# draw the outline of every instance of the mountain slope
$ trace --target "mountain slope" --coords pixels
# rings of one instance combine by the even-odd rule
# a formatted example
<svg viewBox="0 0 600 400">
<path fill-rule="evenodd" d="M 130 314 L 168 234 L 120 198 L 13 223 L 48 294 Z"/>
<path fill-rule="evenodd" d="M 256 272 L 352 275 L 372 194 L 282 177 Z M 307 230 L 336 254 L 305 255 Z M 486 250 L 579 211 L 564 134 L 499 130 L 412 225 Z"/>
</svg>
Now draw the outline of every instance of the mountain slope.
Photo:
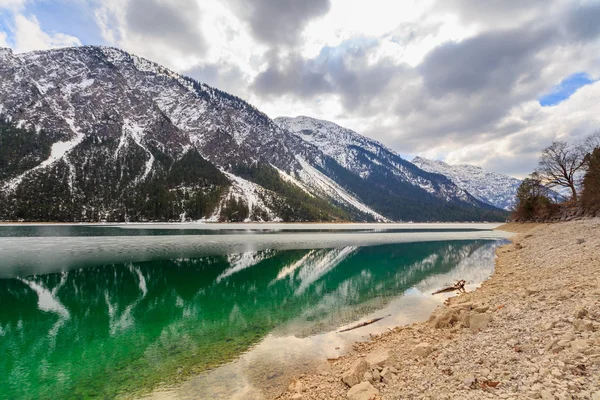
<svg viewBox="0 0 600 400">
<path fill-rule="evenodd" d="M 280 220 L 462 220 L 499 219 L 496 211 L 484 205 L 443 177 L 424 172 L 388 150 L 361 147 L 360 139 L 346 148 L 354 161 L 350 163 L 337 153 L 321 149 L 320 145 L 290 132 L 241 99 L 183 76 L 147 60 L 114 48 L 86 46 L 18 54 L 0 48 L 0 139 L 7 150 L 0 154 L 0 162 L 5 166 L 0 173 L 0 219 L 79 221 L 104 220 Z"/>
<path fill-rule="evenodd" d="M 343 186 L 353 193 L 365 204 L 394 219 L 411 220 L 417 217 L 426 220 L 500 219 L 505 217 L 493 207 L 483 203 L 445 177 L 423 171 L 380 143 L 331 122 L 301 116 L 295 118 L 279 117 L 274 120 L 280 127 L 289 130 L 305 142 L 315 146 L 337 164 L 325 162 L 323 168 L 326 174 L 333 177 Z"/>
<path fill-rule="evenodd" d="M 411 161 L 416 165 L 422 169 L 429 172 L 444 175 L 459 187 L 470 193 L 475 197 L 484 202 L 505 210 L 512 210 L 515 204 L 516 193 L 521 181 L 518 179 L 505 175 L 485 170 L 476 166 L 463 164 L 461 165 L 450 165 L 442 161 L 435 161 L 417 157 Z"/>
</svg>

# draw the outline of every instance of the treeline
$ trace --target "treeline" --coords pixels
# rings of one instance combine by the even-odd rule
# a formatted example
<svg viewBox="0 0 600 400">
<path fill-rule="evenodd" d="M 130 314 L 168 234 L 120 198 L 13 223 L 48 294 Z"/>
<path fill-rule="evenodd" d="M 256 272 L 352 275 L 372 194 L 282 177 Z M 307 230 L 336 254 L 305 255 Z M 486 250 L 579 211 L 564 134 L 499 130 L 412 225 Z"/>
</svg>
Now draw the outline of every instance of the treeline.
<svg viewBox="0 0 600 400">
<path fill-rule="evenodd" d="M 266 221 L 276 216 L 285 221 L 346 221 L 354 218 L 350 214 L 320 198 L 311 196 L 295 185 L 284 181 L 277 170 L 267 164 L 239 165 L 232 167 L 232 172 L 273 192 L 264 194 L 262 201 L 275 215 L 257 205 L 250 207 L 244 199 L 228 195 L 231 183 L 225 174 L 193 149 L 181 156 L 170 153 L 154 140 L 145 141 L 143 148 L 130 138 L 121 141 L 122 126 L 116 126 L 114 134 L 91 133 L 66 156 L 46 167 L 32 170 L 50 156 L 53 143 L 70 139 L 67 135 L 22 128 L 4 118 L 0 118 L 0 220 L 47 221 L 67 222 L 94 221 L 123 222 L 197 220 L 209 217 L 218 211 L 217 220 L 224 222 L 235 222 L 247 220 Z M 3 185 L 18 177 L 19 181 L 14 190 L 4 190 Z"/>
<path fill-rule="evenodd" d="M 34 167 L 49 157 L 51 153 L 52 144 L 58 140 L 66 140 L 64 136 L 51 133 L 44 130 L 37 132 L 33 129 L 27 128 L 20 128 L 15 124 L 10 121 L 7 117 L 0 115 L 0 181 L 7 179 L 7 178 L 24 172 Z"/>
<path fill-rule="evenodd" d="M 335 180 L 347 191 L 356 195 L 365 204 L 391 219 L 398 221 L 421 221 L 425 222 L 434 221 L 505 221 L 509 213 L 482 203 L 478 206 L 464 202 L 463 203 L 455 202 L 451 203 L 438 198 L 418 187 L 397 177 L 388 169 L 374 165 L 368 177 L 363 178 L 344 168 L 332 158 L 326 158 L 323 172 L 329 176 L 336 176 Z"/>
<path fill-rule="evenodd" d="M 145 144 L 148 150 L 143 149 L 130 138 L 120 145 L 119 138 L 93 135 L 87 137 L 64 158 L 45 168 L 29 171 L 50 156 L 52 142 L 69 139 L 58 134 L 21 128 L 6 119 L 0 119 L 0 181 L 4 184 L 20 176 L 20 181 L 15 190 L 0 190 L 0 220 L 51 221 L 65 222 L 94 221 L 122 222 L 127 221 L 175 221 L 183 219 L 195 220 L 207 217 L 217 208 L 230 183 L 225 175 L 193 149 L 179 158 L 162 150 L 152 140 Z"/>
<path fill-rule="evenodd" d="M 600 130 L 586 137 L 583 141 L 576 143 L 569 143 L 562 141 L 555 141 L 549 146 L 542 150 L 537 169 L 524 180 L 517 191 L 517 205 L 512 215 L 513 219 L 518 221 L 539 220 L 549 220 L 555 218 L 565 209 L 578 209 L 581 214 L 596 215 L 600 212 Z M 554 188 L 570 193 L 563 200 L 553 192 Z"/>
<path fill-rule="evenodd" d="M 232 173 L 247 180 L 255 183 L 277 194 L 272 199 L 263 199 L 270 202 L 269 206 L 283 221 L 288 222 L 315 221 L 317 222 L 334 221 L 347 221 L 352 219 L 352 216 L 346 211 L 332 204 L 321 198 L 311 195 L 292 183 L 284 181 L 277 170 L 269 165 L 261 163 L 254 163 L 250 165 L 242 164 L 235 165 L 232 169 Z"/>
</svg>

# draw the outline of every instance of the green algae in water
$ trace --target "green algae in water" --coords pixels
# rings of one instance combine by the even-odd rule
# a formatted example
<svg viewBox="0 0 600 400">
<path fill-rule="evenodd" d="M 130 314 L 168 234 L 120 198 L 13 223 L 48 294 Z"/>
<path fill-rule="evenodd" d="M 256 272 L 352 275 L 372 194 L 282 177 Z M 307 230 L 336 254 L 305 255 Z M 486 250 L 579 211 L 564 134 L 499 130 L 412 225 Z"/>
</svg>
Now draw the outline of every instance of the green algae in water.
<svg viewBox="0 0 600 400">
<path fill-rule="evenodd" d="M 49 399 L 116 398 L 146 391 L 161 384 L 178 382 L 186 377 L 234 359 L 272 332 L 285 329 L 286 323 L 301 320 L 307 324 L 311 333 L 332 329 L 341 323 L 342 310 L 355 309 L 357 319 L 375 303 L 381 305 L 430 276 L 449 272 L 476 250 L 491 245 L 485 241 L 453 241 L 310 250 L 268 250 L 238 254 L 86 267 L 59 273 L 0 279 L 0 377 L 0 398 Z"/>
</svg>

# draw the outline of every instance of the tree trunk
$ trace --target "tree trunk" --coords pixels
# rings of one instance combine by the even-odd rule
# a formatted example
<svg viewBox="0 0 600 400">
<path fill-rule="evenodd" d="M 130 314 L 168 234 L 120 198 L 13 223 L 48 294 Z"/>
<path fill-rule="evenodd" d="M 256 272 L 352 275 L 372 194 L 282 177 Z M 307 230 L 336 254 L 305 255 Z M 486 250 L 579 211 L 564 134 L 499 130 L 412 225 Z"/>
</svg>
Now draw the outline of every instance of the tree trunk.
<svg viewBox="0 0 600 400">
<path fill-rule="evenodd" d="M 576 189 L 574 184 L 572 184 L 569 186 L 572 192 L 572 200 L 576 202 L 577 202 L 578 198 Z"/>
</svg>

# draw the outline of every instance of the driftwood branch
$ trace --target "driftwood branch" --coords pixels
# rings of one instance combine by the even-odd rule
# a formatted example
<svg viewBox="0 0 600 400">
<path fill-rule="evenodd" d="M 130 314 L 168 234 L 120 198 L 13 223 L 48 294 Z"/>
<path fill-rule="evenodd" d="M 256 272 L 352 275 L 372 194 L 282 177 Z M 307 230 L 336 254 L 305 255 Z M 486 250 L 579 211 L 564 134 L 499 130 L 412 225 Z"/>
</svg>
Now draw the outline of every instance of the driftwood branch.
<svg viewBox="0 0 600 400">
<path fill-rule="evenodd" d="M 378 317 L 380 318 L 375 318 L 358 324 L 348 328 L 338 331 L 338 333 L 346 332 L 349 331 L 353 330 L 372 324 L 381 320 L 386 317 Z"/>
<path fill-rule="evenodd" d="M 432 295 L 449 292 L 457 291 L 460 293 L 466 293 L 466 291 L 464 287 L 466 283 L 466 281 L 465 280 L 461 280 L 457 282 L 452 286 L 446 287 L 432 293 Z"/>
</svg>

